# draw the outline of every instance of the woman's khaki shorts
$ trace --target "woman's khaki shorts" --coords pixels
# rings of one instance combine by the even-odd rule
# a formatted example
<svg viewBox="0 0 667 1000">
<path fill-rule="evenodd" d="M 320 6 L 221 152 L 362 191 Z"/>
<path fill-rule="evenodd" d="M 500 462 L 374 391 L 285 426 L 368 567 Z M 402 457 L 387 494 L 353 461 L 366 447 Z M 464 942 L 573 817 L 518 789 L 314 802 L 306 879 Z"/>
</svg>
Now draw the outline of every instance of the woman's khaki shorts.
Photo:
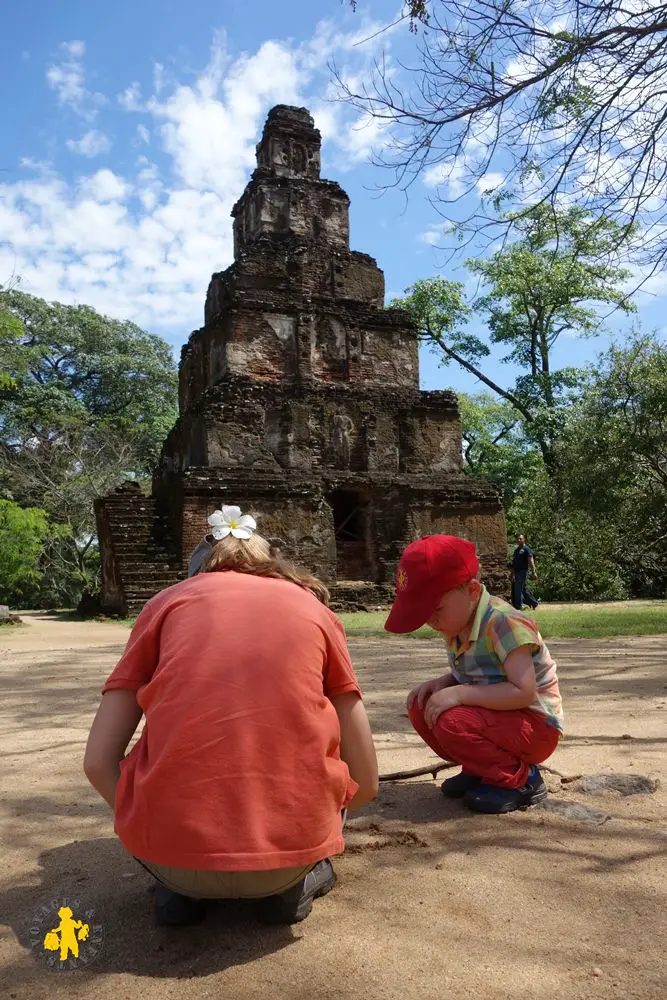
<svg viewBox="0 0 667 1000">
<path fill-rule="evenodd" d="M 233 871 L 195 870 L 161 865 L 141 860 L 140 863 L 170 890 L 194 898 L 231 899 L 244 899 L 261 898 L 281 893 L 299 883 L 312 868 L 313 864 L 303 867 L 261 871 Z"/>
</svg>

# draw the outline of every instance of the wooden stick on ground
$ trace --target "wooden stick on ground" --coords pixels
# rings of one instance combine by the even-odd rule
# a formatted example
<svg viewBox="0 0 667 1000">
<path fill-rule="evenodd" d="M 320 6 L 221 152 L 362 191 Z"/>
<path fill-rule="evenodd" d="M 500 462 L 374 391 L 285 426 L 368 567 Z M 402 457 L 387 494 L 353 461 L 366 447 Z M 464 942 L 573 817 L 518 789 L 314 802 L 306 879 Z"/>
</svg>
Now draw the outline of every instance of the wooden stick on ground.
<svg viewBox="0 0 667 1000">
<path fill-rule="evenodd" d="M 460 766 L 453 762 L 443 762 L 437 764 L 424 766 L 418 768 L 402 771 L 398 771 L 380 775 L 378 781 L 383 782 L 408 779 L 414 777 L 430 774 L 435 779 L 438 773 L 443 770 L 454 768 Z M 569 775 L 565 775 L 555 769 L 541 764 L 541 769 L 560 778 L 564 784 L 571 783 L 581 778 L 582 774 Z"/>
<path fill-rule="evenodd" d="M 385 774 L 379 776 L 379 782 L 395 780 L 402 780 L 427 774 L 431 774 L 434 779 L 439 772 L 446 769 L 451 769 L 460 765 L 452 762 L 446 762 L 442 762 L 434 765 L 430 765 L 404 771 L 398 771 Z"/>
</svg>

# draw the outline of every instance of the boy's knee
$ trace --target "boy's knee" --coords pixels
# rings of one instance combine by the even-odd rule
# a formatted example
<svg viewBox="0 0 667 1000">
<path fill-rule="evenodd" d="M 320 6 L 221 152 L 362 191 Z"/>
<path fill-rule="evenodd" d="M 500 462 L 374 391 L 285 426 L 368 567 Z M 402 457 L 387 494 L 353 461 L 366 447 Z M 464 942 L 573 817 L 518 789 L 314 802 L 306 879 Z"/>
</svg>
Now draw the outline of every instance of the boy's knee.
<svg viewBox="0 0 667 1000">
<path fill-rule="evenodd" d="M 439 730 L 444 733 L 449 733 L 453 735 L 463 735 L 475 731 L 479 728 L 479 716 L 470 706 L 456 706 L 447 710 L 440 715 L 437 720 L 436 725 Z"/>
<path fill-rule="evenodd" d="M 425 725 L 423 711 L 423 710 L 419 708 L 416 698 L 408 709 L 408 718 L 413 727 L 417 730 Z"/>
</svg>

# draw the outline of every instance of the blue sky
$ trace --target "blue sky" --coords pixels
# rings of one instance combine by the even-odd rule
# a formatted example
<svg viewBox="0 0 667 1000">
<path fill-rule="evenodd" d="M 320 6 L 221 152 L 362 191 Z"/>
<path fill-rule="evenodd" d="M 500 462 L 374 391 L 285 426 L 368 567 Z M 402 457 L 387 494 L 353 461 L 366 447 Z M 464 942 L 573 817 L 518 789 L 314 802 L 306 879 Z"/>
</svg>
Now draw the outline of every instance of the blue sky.
<svg viewBox="0 0 667 1000">
<path fill-rule="evenodd" d="M 24 291 L 65 302 L 86 302 L 111 315 L 131 319 L 164 337 L 177 349 L 203 321 L 204 297 L 210 274 L 232 263 L 230 209 L 240 194 L 254 165 L 254 148 L 268 109 L 278 102 L 308 105 L 323 135 L 323 176 L 338 180 L 351 196 L 351 247 L 372 254 L 385 272 L 388 299 L 417 278 L 439 273 L 462 280 L 467 274 L 451 264 L 441 270 L 445 258 L 429 243 L 439 220 L 428 199 L 433 190 L 425 182 L 414 185 L 407 204 L 398 192 L 377 193 L 387 175 L 370 164 L 370 152 L 384 141 L 380 130 L 334 100 L 328 65 L 333 60 L 351 79 L 368 77 L 372 59 L 384 49 L 396 73 L 399 59 L 414 59 L 414 39 L 404 24 L 369 41 L 382 25 L 394 19 L 396 6 L 383 0 L 360 0 L 356 15 L 338 0 L 276 2 L 231 0 L 118 0 L 112 5 L 75 1 L 37 0 L 5 12 L 0 40 L 0 87 L 4 96 L 0 136 L 0 283 L 19 275 Z M 476 390 L 480 385 L 454 368 L 442 370 L 432 355 L 422 352 L 422 387 Z M 665 280 L 657 274 L 639 301 L 642 326 L 664 328 L 660 297 Z M 590 359 L 606 344 L 606 337 L 588 343 L 566 338 L 557 352 L 557 364 L 578 364 Z M 512 371 L 492 360 L 488 372 L 503 385 L 511 381 Z M 607 325 L 617 334 L 628 328 L 628 321 L 614 316 Z"/>
</svg>

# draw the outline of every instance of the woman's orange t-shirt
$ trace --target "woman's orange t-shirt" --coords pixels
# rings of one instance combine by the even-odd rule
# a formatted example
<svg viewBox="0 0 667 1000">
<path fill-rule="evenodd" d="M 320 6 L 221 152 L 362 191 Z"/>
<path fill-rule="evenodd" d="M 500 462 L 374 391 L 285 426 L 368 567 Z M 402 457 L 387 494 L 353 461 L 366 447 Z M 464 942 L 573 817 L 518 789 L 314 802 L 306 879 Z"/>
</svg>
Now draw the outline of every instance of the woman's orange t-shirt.
<svg viewBox="0 0 667 1000">
<path fill-rule="evenodd" d="M 146 718 L 143 733 L 122 764 L 115 805 L 116 830 L 128 852 L 158 864 L 196 869 L 237 871 L 274 869 L 310 864 L 344 849 L 340 813 L 358 789 L 339 754 L 340 733 L 337 715 L 329 697 L 346 692 L 360 693 L 341 624 L 314 596 L 291 582 L 231 572 L 204 573 L 162 591 L 147 603 L 136 621 L 123 656 L 102 690 L 133 689 Z"/>
</svg>

